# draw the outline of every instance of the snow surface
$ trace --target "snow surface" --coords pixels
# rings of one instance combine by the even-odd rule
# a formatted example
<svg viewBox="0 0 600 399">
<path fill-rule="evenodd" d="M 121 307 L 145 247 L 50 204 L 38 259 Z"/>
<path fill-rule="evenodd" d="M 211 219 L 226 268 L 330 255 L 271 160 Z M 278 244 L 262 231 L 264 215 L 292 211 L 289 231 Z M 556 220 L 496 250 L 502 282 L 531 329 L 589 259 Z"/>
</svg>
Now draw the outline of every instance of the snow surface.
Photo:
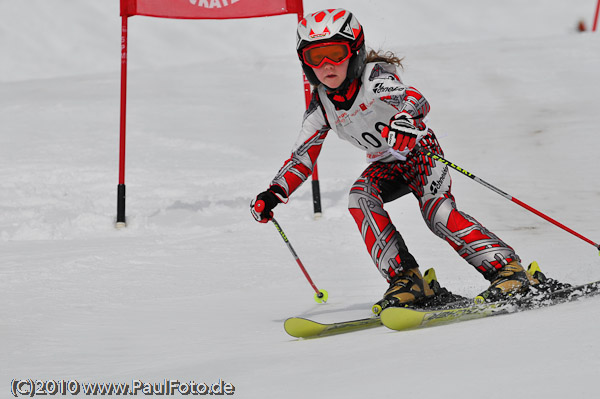
<svg viewBox="0 0 600 399">
<path fill-rule="evenodd" d="M 329 291 L 329 303 L 316 305 L 311 289 L 273 226 L 255 223 L 249 213 L 249 201 L 267 185 L 287 156 L 296 138 L 304 105 L 299 65 L 294 52 L 295 15 L 234 21 L 188 21 L 130 17 L 127 160 L 127 228 L 114 229 L 118 168 L 120 19 L 118 1 L 77 0 L 2 0 L 0 12 L 0 397 L 8 398 L 12 378 L 75 379 L 84 382 L 179 379 L 211 383 L 222 379 L 234 385 L 236 398 L 387 398 L 391 397 L 532 398 L 596 397 L 600 375 L 599 298 L 531 312 L 397 334 L 383 328 L 315 340 L 293 340 L 283 331 L 283 321 L 291 315 L 331 321 L 369 316 L 371 304 L 380 298 L 387 286 L 372 264 L 347 208 L 347 189 L 365 166 L 363 153 L 330 135 L 319 162 L 324 214 L 320 221 L 313 220 L 310 183 L 298 190 L 288 205 L 277 207 L 276 216 L 317 285 Z M 420 89 L 431 102 L 430 126 L 438 133 L 448 159 L 594 240 L 600 239 L 599 217 L 600 181 L 597 161 L 600 83 L 600 35 L 575 31 L 580 18 L 590 27 L 596 0 L 494 0 L 412 1 L 304 0 L 305 11 L 342 6 L 354 11 L 364 26 L 369 47 L 393 50 L 405 58 L 404 80 Z M 596 249 L 457 173 L 452 173 L 457 204 L 514 247 L 526 262 L 538 260 L 546 274 L 575 284 L 600 279 L 600 260 Z M 407 195 L 387 208 L 423 268 L 435 266 L 441 283 L 460 294 L 474 295 L 486 287 L 486 281 L 423 225 L 415 200 Z"/>
</svg>

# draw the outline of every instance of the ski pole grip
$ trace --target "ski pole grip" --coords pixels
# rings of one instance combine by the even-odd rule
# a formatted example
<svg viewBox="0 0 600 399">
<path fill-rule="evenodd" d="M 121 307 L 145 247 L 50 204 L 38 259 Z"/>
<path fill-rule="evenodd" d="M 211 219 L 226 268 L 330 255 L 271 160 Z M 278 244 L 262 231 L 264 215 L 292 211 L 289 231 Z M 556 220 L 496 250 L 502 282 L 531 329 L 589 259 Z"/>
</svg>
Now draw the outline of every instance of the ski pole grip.
<svg viewBox="0 0 600 399">
<path fill-rule="evenodd" d="M 414 153 L 417 154 L 427 155 L 427 154 L 424 150 L 420 144 L 416 144 L 413 150 Z"/>
<path fill-rule="evenodd" d="M 255 202 L 254 208 L 255 210 L 260 213 L 261 212 L 265 209 L 265 203 L 263 200 L 259 200 Z"/>
</svg>

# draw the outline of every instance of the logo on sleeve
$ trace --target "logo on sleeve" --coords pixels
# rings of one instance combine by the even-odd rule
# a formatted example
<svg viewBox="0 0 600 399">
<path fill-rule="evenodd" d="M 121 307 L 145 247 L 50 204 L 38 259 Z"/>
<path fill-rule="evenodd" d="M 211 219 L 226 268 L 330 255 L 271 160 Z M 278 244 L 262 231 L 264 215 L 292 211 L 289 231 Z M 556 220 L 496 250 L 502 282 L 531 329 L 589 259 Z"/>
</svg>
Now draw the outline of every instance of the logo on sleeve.
<svg viewBox="0 0 600 399">
<path fill-rule="evenodd" d="M 385 86 L 384 83 L 380 82 L 381 83 L 376 83 L 373 88 L 373 92 L 376 94 L 388 93 L 397 92 L 401 92 L 405 90 L 406 89 L 402 86 Z"/>
</svg>

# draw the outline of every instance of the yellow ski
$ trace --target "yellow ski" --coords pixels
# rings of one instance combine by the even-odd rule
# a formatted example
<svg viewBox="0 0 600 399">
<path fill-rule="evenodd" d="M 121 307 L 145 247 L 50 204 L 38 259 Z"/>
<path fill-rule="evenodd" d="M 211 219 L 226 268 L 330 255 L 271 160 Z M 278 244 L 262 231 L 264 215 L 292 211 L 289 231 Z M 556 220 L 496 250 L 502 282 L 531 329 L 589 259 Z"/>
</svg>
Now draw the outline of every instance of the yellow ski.
<svg viewBox="0 0 600 399">
<path fill-rule="evenodd" d="M 516 307 L 509 303 L 491 303 L 489 304 L 476 305 L 450 309 L 430 310 L 423 310 L 407 308 L 393 307 L 384 309 L 381 314 L 381 321 L 387 327 L 394 330 L 406 330 L 426 327 L 460 321 L 464 321 L 498 314 L 509 313 L 517 311 Z"/>
<path fill-rule="evenodd" d="M 333 323 L 319 323 L 315 321 L 303 318 L 294 317 L 286 320 L 284 324 L 285 331 L 291 336 L 299 338 L 311 338 L 320 337 L 344 333 L 381 326 L 381 320 L 377 317 L 373 317 L 362 319 Z"/>
</svg>

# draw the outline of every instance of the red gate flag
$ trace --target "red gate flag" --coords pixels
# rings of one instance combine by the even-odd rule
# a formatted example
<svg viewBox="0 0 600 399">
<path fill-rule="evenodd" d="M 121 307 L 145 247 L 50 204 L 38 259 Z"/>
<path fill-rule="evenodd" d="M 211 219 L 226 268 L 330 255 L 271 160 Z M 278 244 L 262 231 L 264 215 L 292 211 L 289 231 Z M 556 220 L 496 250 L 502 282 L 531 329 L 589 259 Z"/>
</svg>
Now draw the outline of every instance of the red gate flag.
<svg viewBox="0 0 600 399">
<path fill-rule="evenodd" d="M 294 13 L 302 15 L 302 0 L 121 0 L 121 15 L 126 17 L 136 15 L 155 17 L 190 19 L 220 19 L 260 17 Z"/>
<path fill-rule="evenodd" d="M 287 14 L 297 14 L 299 22 L 303 17 L 303 5 L 302 0 L 120 0 L 122 22 L 121 49 L 121 101 L 119 151 L 119 181 L 117 195 L 117 210 L 116 227 L 122 227 L 126 225 L 125 209 L 125 170 L 127 73 L 128 29 L 128 17 L 136 15 L 154 17 L 184 19 L 229 19 L 263 17 Z M 316 218 L 321 212 L 321 204 L 316 163 L 313 170 L 313 202 Z M 311 96 L 310 84 L 304 75 L 304 87 L 306 106 L 310 104 Z"/>
</svg>

